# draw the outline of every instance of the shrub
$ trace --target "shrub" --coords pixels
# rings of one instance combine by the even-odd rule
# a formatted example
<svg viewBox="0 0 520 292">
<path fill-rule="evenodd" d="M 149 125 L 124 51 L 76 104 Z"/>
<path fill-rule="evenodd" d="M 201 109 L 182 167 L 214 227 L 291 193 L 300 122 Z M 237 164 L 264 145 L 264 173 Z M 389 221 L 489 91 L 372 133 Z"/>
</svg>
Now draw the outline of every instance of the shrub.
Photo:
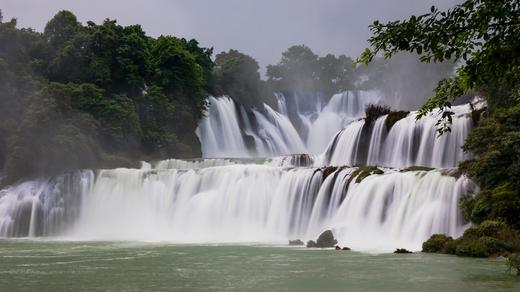
<svg viewBox="0 0 520 292">
<path fill-rule="evenodd" d="M 390 108 L 387 106 L 383 105 L 371 104 L 370 104 L 365 107 L 365 119 L 366 125 L 369 125 L 380 117 L 386 115 L 390 113 Z"/>
<path fill-rule="evenodd" d="M 461 237 L 455 240 L 447 236 L 439 234 L 432 235 L 427 241 L 423 243 L 423 252 L 431 252 L 438 253 L 455 254 L 459 256 L 484 257 L 502 255 L 506 255 L 511 252 L 520 251 L 520 237 L 517 232 L 509 228 L 505 223 L 498 221 L 484 221 L 479 225 L 468 228 Z"/>
<path fill-rule="evenodd" d="M 433 234 L 428 240 L 424 242 L 422 246 L 422 250 L 423 252 L 432 253 L 445 253 L 447 243 L 452 242 L 453 238 L 445 235 L 443 234 Z"/>
</svg>

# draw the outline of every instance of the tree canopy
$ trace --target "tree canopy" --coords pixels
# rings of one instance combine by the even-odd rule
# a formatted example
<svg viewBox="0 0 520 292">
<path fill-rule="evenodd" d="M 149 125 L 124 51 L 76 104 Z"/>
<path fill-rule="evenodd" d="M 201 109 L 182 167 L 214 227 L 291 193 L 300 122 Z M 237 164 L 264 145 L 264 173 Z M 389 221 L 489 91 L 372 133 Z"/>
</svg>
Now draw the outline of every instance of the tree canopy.
<svg viewBox="0 0 520 292">
<path fill-rule="evenodd" d="M 107 19 L 100 24 L 89 22 L 85 25 L 80 24 L 72 12 L 60 11 L 46 25 L 43 34 L 30 29 L 18 28 L 15 19 L 0 24 L 0 169 L 4 169 L 4 183 L 9 183 L 17 179 L 75 169 L 130 165 L 132 160 L 148 158 L 200 156 L 200 147 L 194 131 L 206 108 L 206 96 L 214 87 L 212 49 L 202 48 L 196 41 L 168 36 L 154 38 L 147 36 L 139 25 L 121 26 L 114 20 Z"/>
</svg>

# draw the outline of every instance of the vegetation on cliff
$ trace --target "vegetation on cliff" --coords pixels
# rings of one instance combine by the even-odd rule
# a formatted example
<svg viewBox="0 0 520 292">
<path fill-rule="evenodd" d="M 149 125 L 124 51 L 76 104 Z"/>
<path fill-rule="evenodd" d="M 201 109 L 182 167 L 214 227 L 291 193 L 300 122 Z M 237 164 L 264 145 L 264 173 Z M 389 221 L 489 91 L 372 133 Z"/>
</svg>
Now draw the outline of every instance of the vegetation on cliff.
<svg viewBox="0 0 520 292">
<path fill-rule="evenodd" d="M 132 165 L 134 160 L 146 157 L 171 157 L 201 156 L 194 130 L 206 107 L 206 96 L 212 85 L 213 63 L 211 59 L 212 50 L 200 47 L 196 41 L 167 36 L 153 38 L 146 35 L 139 25 L 121 26 L 116 21 L 107 19 L 101 25 L 89 21 L 85 26 L 78 22 L 75 15 L 68 11 L 60 11 L 48 22 L 43 33 L 17 27 L 16 18 L 4 23 L 0 15 L 0 169 L 3 169 L 4 184 L 23 177 L 29 177 L 81 168 Z"/>
</svg>

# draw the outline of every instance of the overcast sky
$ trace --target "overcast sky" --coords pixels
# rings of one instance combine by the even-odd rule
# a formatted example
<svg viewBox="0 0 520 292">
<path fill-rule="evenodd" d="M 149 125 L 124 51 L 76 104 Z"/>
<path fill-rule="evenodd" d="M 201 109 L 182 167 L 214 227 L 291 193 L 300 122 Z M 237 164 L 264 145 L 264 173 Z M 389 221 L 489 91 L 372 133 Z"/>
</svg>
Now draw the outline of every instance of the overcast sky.
<svg viewBox="0 0 520 292">
<path fill-rule="evenodd" d="M 355 57 L 367 46 L 366 40 L 371 36 L 367 26 L 377 19 L 382 21 L 402 19 L 414 14 L 426 13 L 432 5 L 445 9 L 453 6 L 461 0 L 264 0 L 98 0 L 0 0 L 0 7 L 6 20 L 14 17 L 18 19 L 19 26 L 36 28 L 40 32 L 49 19 L 57 12 L 64 9 L 73 11 L 81 22 L 92 20 L 98 23 L 106 18 L 117 19 L 121 25 L 140 24 L 151 37 L 166 34 L 189 38 L 196 38 L 203 46 L 214 47 L 216 53 L 233 48 L 251 55 L 257 59 L 262 67 L 268 64 L 276 63 L 285 49 L 294 44 L 305 44 L 321 55 L 328 53 L 345 54 Z"/>
</svg>

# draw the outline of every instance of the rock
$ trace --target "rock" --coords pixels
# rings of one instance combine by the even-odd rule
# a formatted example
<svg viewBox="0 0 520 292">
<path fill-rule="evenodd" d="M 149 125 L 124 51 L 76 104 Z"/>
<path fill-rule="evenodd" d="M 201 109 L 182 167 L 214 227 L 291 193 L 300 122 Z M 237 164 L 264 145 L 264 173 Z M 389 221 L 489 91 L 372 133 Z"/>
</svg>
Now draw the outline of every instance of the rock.
<svg viewBox="0 0 520 292">
<path fill-rule="evenodd" d="M 394 253 L 399 254 L 408 254 L 412 253 L 412 252 L 406 249 L 402 248 L 397 248 L 394 252 Z"/>
<path fill-rule="evenodd" d="M 315 242 L 311 240 L 310 239 L 307 243 L 306 247 L 309 248 L 313 248 L 318 247 L 316 243 L 317 242 Z"/>
<path fill-rule="evenodd" d="M 336 239 L 335 239 L 331 230 L 326 230 L 319 236 L 316 242 L 318 248 L 326 248 L 333 247 L 338 243 Z"/>
<path fill-rule="evenodd" d="M 297 240 L 289 240 L 289 245 L 294 246 L 303 246 L 304 244 L 304 242 L 299 239 L 295 239 Z"/>
<path fill-rule="evenodd" d="M 347 251 L 352 250 L 348 247 L 343 247 L 342 250 Z"/>
<path fill-rule="evenodd" d="M 337 245 L 335 246 L 335 250 L 341 250 L 341 247 Z"/>
</svg>

